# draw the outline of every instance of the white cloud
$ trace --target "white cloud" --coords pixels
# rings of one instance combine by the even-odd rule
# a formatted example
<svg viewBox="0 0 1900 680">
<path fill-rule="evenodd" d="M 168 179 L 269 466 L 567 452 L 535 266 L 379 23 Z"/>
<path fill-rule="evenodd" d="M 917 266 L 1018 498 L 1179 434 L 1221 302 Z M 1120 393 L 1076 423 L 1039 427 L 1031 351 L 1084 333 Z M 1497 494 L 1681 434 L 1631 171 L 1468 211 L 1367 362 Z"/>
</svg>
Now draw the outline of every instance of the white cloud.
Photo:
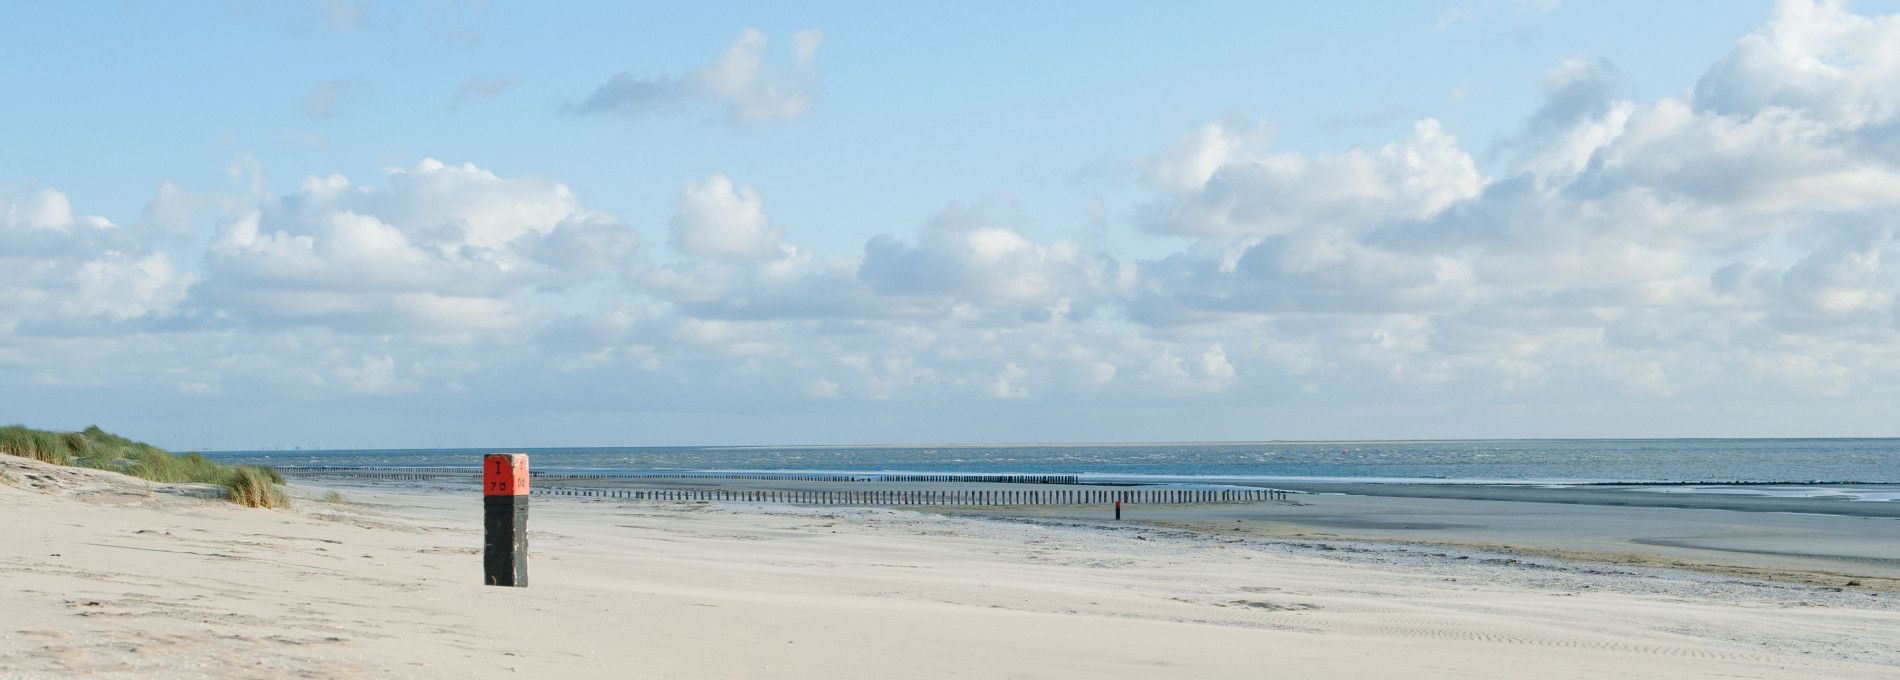
<svg viewBox="0 0 1900 680">
<path fill-rule="evenodd" d="M 1210 122 L 1202 125 L 1194 132 L 1184 137 L 1168 150 L 1149 159 L 1144 170 L 1144 178 L 1153 186 L 1163 191 L 1178 192 L 1191 192 L 1203 190 L 1211 178 L 1239 152 L 1250 147 L 1263 150 L 1270 144 L 1273 134 L 1269 126 L 1262 124 L 1248 130 L 1235 130 L 1228 124 Z"/>
<path fill-rule="evenodd" d="M 43 189 L 29 192 L 18 192 L 7 196 L 5 227 L 11 230 L 37 230 L 64 231 L 75 225 L 75 217 L 70 200 L 63 192 Z"/>
<path fill-rule="evenodd" d="M 867 245 L 857 277 L 881 295 L 900 297 L 932 297 L 1006 308 L 1041 310 L 1066 309 L 1093 302 L 1131 283 L 1132 269 L 1126 269 L 1113 258 L 1076 241 L 1034 242 L 1009 227 L 996 225 L 983 210 L 967 206 L 955 206 L 941 214 L 926 227 L 914 245 L 887 235 L 876 236 Z"/>
<path fill-rule="evenodd" d="M 698 84 L 708 95 L 727 105 L 733 118 L 749 122 L 766 122 L 790 120 L 800 117 L 809 109 L 812 101 L 810 71 L 823 38 L 822 33 L 800 32 L 794 36 L 794 53 L 799 71 L 788 74 L 771 73 L 765 65 L 763 55 L 767 42 L 765 35 L 754 29 L 746 29 L 718 60 L 697 75 Z"/>
<path fill-rule="evenodd" d="M 411 390 L 413 386 L 398 379 L 396 372 L 396 363 L 393 356 L 384 355 L 376 357 L 363 357 L 359 363 L 339 366 L 335 370 L 336 377 L 351 392 L 368 395 L 386 395 Z"/>
<path fill-rule="evenodd" d="M 1355 148 L 1342 153 L 1316 156 L 1272 152 L 1244 141 L 1261 135 L 1207 125 L 1172 150 L 1151 160 L 1145 176 L 1161 196 L 1144 211 L 1145 226 L 1156 231 L 1211 237 L 1230 237 L 1278 234 L 1318 227 L 1362 228 L 1397 220 L 1427 218 L 1458 201 L 1475 197 L 1485 184 L 1470 157 L 1437 120 L 1419 120 L 1407 138 L 1372 151 Z"/>
<path fill-rule="evenodd" d="M 512 327 L 522 322 L 521 301 L 537 290 L 555 290 L 638 266 L 639 241 L 632 231 L 606 215 L 584 209 L 565 185 L 537 179 L 503 179 L 471 165 L 454 166 L 427 159 L 411 169 L 388 171 L 386 188 L 357 187 L 341 176 L 306 179 L 296 194 L 264 201 L 241 212 L 222 227 L 206 253 L 205 278 L 193 298 L 207 317 L 233 322 L 316 323 L 370 331 L 397 329 L 444 332 Z"/>
<path fill-rule="evenodd" d="M 1504 178 L 1477 177 L 1456 141 L 1428 121 L 1380 152 L 1311 157 L 1260 152 L 1225 123 L 1206 127 L 1150 163 L 1148 179 L 1158 195 L 1144 214 L 1151 229 L 1200 236 L 1203 242 L 1180 254 L 1145 263 L 1129 310 L 1139 320 L 1188 328 L 1229 328 L 1256 322 L 1318 338 L 1342 316 L 1363 318 L 1374 330 L 1333 338 L 1320 356 L 1342 376 L 1356 366 L 1379 368 L 1387 379 L 1426 388 L 1473 380 L 1519 389 L 1593 377 L 1637 394 L 1666 396 L 1718 384 L 1744 367 L 1806 365 L 1780 358 L 1823 339 L 1860 346 L 1844 364 L 1865 375 L 1893 375 L 1900 366 L 1877 348 L 1897 341 L 1895 231 L 1880 216 L 1900 205 L 1900 154 L 1889 153 L 1896 112 L 1888 101 L 1900 22 L 1852 16 L 1837 4 L 1786 3 L 1761 33 L 1747 37 L 1700 82 L 1693 96 L 1633 101 L 1613 64 L 1574 59 L 1556 65 L 1545 79 L 1546 102 L 1503 147 L 1511 156 Z M 1166 353 L 1146 370 L 1151 379 L 1186 375 L 1188 362 Z"/>
<path fill-rule="evenodd" d="M 782 231 L 771 226 L 764 213 L 762 199 L 751 186 L 736 186 L 725 175 L 715 175 L 702 182 L 689 182 L 681 192 L 678 210 L 670 222 L 671 230 L 670 244 L 682 252 L 696 256 L 718 258 L 765 259 L 781 257 L 786 254 Z"/>
<path fill-rule="evenodd" d="M 216 206 L 217 201 L 212 197 L 190 192 L 174 182 L 166 181 L 161 184 L 155 197 L 147 205 L 143 215 L 146 224 L 167 234 L 179 236 L 187 235 L 192 229 L 196 221 L 211 212 Z"/>
<path fill-rule="evenodd" d="M 68 309 L 81 316 L 102 316 L 117 320 L 133 319 L 150 313 L 170 311 L 182 300 L 189 279 L 176 270 L 166 256 L 160 253 L 150 253 L 136 258 L 121 254 L 109 253 L 81 264 L 76 272 L 77 286 L 67 301 Z"/>
<path fill-rule="evenodd" d="M 814 64 L 819 49 L 827 38 L 822 31 L 814 30 L 801 30 L 793 33 L 792 40 L 795 63 L 802 68 L 808 68 Z"/>
<path fill-rule="evenodd" d="M 685 76 L 655 76 L 621 72 L 594 90 L 586 99 L 568 108 L 571 112 L 587 114 L 610 114 L 637 117 L 681 108 L 704 100 L 720 107 L 730 123 L 770 123 L 796 120 L 808 112 L 816 98 L 817 83 L 816 58 L 825 34 L 814 30 L 798 31 L 791 36 L 793 63 L 790 69 L 777 68 L 765 60 L 768 38 L 760 31 L 748 27 L 718 58 L 705 67 Z"/>
<path fill-rule="evenodd" d="M 989 395 L 998 399 L 1022 399 L 1029 397 L 1029 390 L 1021 384 L 1024 379 L 1028 377 L 1028 371 L 1013 362 L 1008 362 L 989 382 L 988 391 Z"/>
<path fill-rule="evenodd" d="M 1743 116 L 1773 109 L 1788 109 L 1827 124 L 1852 129 L 1891 120 L 1900 106 L 1900 59 L 1894 58 L 1895 40 L 1900 38 L 1900 15 L 1872 18 L 1853 14 L 1844 1 L 1785 0 L 1777 3 L 1768 25 L 1744 38 L 1697 82 L 1693 99 L 1696 109 Z"/>
<path fill-rule="evenodd" d="M 1235 369 L 1222 346 L 1217 342 L 1209 346 L 1192 362 L 1176 355 L 1173 348 L 1164 347 L 1147 365 L 1141 377 L 1149 383 L 1169 393 L 1218 392 L 1225 391 L 1236 383 Z"/>
<path fill-rule="evenodd" d="M 55 189 L 11 190 L 0 187 L 0 272 L 7 272 L 0 287 L 0 329 L 63 334 L 106 330 L 124 322 L 149 321 L 174 314 L 194 276 L 179 270 L 156 245 L 161 233 L 123 228 L 102 217 L 76 213 L 69 196 Z"/>
<path fill-rule="evenodd" d="M 1209 346 L 1207 350 L 1201 355 L 1200 362 L 1201 375 L 1210 383 L 1224 387 L 1232 384 L 1236 378 L 1235 368 L 1229 361 L 1223 348 L 1218 343 Z"/>
</svg>

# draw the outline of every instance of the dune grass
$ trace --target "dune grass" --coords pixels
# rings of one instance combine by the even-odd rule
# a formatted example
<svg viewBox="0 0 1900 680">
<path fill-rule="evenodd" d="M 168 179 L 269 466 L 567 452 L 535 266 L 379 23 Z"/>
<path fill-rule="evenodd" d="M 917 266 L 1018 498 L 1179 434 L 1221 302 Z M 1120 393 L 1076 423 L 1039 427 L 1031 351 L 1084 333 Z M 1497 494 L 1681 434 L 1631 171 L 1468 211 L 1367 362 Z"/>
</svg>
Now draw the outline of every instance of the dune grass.
<svg viewBox="0 0 1900 680">
<path fill-rule="evenodd" d="M 142 442 L 136 442 L 93 426 L 78 432 L 54 432 L 9 425 L 0 428 L 0 452 L 21 456 L 53 464 L 84 467 L 119 472 L 154 482 L 215 484 L 225 487 L 232 501 L 252 507 L 287 507 L 288 499 L 273 485 L 285 482 L 278 472 L 268 467 L 232 466 L 217 463 L 196 452 L 179 455 Z"/>
<path fill-rule="evenodd" d="M 273 480 L 282 481 L 276 472 L 268 468 L 252 466 L 236 466 L 232 473 L 224 483 L 230 501 L 249 507 L 261 507 L 270 508 L 287 507 L 289 503 L 288 499 Z"/>
</svg>

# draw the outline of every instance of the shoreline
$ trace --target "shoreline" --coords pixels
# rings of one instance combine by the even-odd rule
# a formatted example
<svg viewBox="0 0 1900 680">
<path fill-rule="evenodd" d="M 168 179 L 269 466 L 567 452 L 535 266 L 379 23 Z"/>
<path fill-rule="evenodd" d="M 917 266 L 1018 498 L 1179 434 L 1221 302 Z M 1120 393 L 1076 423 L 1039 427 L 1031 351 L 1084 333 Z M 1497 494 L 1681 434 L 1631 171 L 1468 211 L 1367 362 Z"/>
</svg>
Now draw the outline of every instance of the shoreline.
<svg viewBox="0 0 1900 680">
<path fill-rule="evenodd" d="M 1900 493 L 1900 485 L 1852 483 L 1829 484 L 1685 483 L 1573 485 L 1553 488 L 1537 484 L 1397 484 L 1334 482 L 1306 483 L 1276 483 L 1276 487 L 1313 494 L 1339 494 L 1370 497 L 1394 497 L 1608 506 L 1721 510 L 1743 512 L 1798 513 L 1859 517 L 1900 518 L 1900 501 L 1859 501 L 1833 496 L 1779 497 L 1734 493 L 1744 489 L 1783 489 L 1822 486 L 1863 487 L 1877 493 Z M 1687 488 L 1714 487 L 1720 491 L 1704 492 L 1656 493 L 1651 488 Z"/>
<path fill-rule="evenodd" d="M 1620 487 L 1548 488 L 1457 485 L 1327 484 L 1276 486 L 1297 492 L 1286 501 L 1126 505 L 1126 522 L 1212 533 L 1279 540 L 1332 540 L 1484 550 L 1615 565 L 1654 566 L 1823 587 L 1855 587 L 1900 595 L 1900 503 L 1850 501 L 1837 498 L 1778 498 L 1722 494 L 1651 494 Z M 1057 484 L 981 484 L 957 482 L 819 482 L 757 479 L 615 478 L 537 482 L 537 489 L 815 491 L 1062 490 L 1097 486 Z M 1111 505 L 933 505 L 847 504 L 785 507 L 884 507 L 950 516 L 1000 519 L 1104 520 L 1112 518 Z M 408 482 L 368 482 L 369 489 L 383 484 L 449 494 L 455 485 Z"/>
<path fill-rule="evenodd" d="M 1829 512 L 1834 509 L 1900 511 L 1900 503 L 1847 501 L 1827 498 L 1763 498 L 1726 495 L 1646 494 L 1613 488 L 1557 489 L 1455 485 L 1408 487 L 1388 494 L 1392 485 L 1375 484 L 1347 488 L 1368 493 L 1300 493 L 1285 501 L 1125 505 L 1125 523 L 1272 540 L 1369 542 L 1395 546 L 1433 546 L 1614 565 L 1662 567 L 1828 588 L 1857 588 L 1900 595 L 1900 522 L 1890 514 Z M 952 489 L 1070 489 L 1077 485 L 902 482 L 802 482 L 785 480 L 626 478 L 538 484 L 538 489 L 715 489 L 749 491 L 889 491 L 898 493 Z M 579 496 L 582 501 L 673 503 L 756 504 L 762 507 L 885 508 L 965 518 L 1077 522 L 1112 522 L 1112 506 L 1105 504 L 892 505 L 886 504 L 806 505 L 720 501 L 591 499 Z M 453 494 L 456 485 L 371 482 L 366 489 L 384 485 Z M 1332 485 L 1310 485 L 1307 489 L 1342 488 Z"/>
</svg>

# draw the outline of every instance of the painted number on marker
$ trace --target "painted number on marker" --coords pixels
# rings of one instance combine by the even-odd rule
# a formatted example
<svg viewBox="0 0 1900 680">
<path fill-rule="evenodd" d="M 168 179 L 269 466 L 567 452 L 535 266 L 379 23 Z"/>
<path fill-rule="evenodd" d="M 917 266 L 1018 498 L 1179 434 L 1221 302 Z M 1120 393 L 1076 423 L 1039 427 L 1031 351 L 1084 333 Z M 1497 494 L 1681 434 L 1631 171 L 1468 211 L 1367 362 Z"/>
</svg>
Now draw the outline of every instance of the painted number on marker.
<svg viewBox="0 0 1900 680">
<path fill-rule="evenodd" d="M 483 487 L 485 495 L 525 495 L 529 484 L 526 456 L 506 455 L 499 454 L 485 459 Z"/>
</svg>

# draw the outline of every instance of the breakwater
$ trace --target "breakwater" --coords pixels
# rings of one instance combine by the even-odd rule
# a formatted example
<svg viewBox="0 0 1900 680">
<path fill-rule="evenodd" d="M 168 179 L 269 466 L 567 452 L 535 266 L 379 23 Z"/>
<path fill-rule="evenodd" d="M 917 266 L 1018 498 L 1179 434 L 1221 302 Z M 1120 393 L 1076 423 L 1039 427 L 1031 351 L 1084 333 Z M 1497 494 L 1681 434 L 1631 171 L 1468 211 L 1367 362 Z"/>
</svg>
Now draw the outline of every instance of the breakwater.
<svg viewBox="0 0 1900 680">
<path fill-rule="evenodd" d="M 533 475 L 532 495 L 652 501 L 747 502 L 850 506 L 993 506 L 1020 505 L 1245 503 L 1288 500 L 1289 491 L 1269 488 L 1200 488 L 1131 484 L 1090 484 L 1072 475 L 851 474 L 756 474 L 752 473 L 636 474 L 605 475 L 549 473 Z M 292 478 L 348 480 L 355 482 L 418 482 L 478 486 L 481 476 L 473 470 L 453 469 L 328 468 L 287 468 L 282 471 Z"/>
<path fill-rule="evenodd" d="M 1108 490 L 1072 489 L 1038 490 L 868 490 L 864 491 L 677 489 L 621 489 L 555 486 L 532 488 L 533 495 L 665 501 L 716 501 L 778 503 L 812 505 L 914 506 L 987 505 L 1072 505 L 1113 503 L 1138 504 L 1238 503 L 1288 500 L 1287 491 L 1268 489 L 1220 490 L 1160 489 L 1133 488 Z"/>
<path fill-rule="evenodd" d="M 536 480 L 559 481 L 586 480 L 649 480 L 653 479 L 839 482 L 947 482 L 1006 484 L 1084 484 L 1079 475 L 1020 474 L 866 473 L 732 472 L 631 472 L 604 474 L 533 471 L 530 476 Z M 351 475 L 410 480 L 480 476 L 479 472 L 466 468 L 442 467 L 342 466 L 298 466 L 277 468 L 283 473 L 298 476 Z"/>
</svg>

